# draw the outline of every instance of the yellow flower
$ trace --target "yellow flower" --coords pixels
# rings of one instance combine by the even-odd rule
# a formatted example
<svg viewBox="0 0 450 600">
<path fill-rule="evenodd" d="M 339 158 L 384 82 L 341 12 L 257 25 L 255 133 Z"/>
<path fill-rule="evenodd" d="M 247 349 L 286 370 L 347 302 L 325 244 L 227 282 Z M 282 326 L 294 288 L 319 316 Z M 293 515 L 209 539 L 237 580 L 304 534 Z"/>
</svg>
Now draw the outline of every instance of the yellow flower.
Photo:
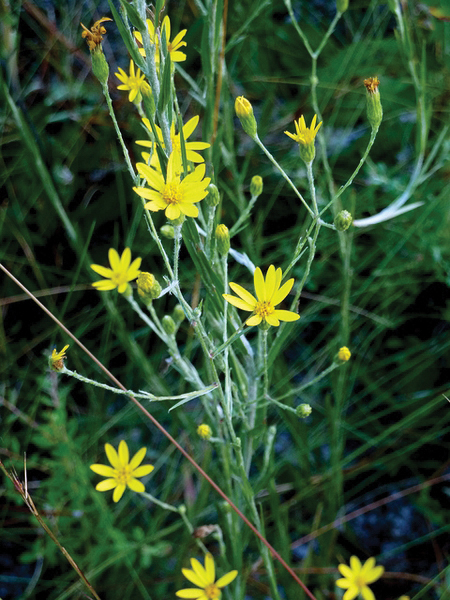
<svg viewBox="0 0 450 600">
<path fill-rule="evenodd" d="M 351 358 L 351 354 L 350 350 L 346 347 L 345 346 L 341 348 L 340 349 L 338 353 L 338 359 L 342 361 L 346 362 Z"/>
<path fill-rule="evenodd" d="M 284 133 L 300 144 L 305 145 L 309 145 L 313 142 L 322 124 L 322 121 L 316 126 L 317 115 L 314 115 L 310 128 L 306 127 L 306 124 L 303 115 L 297 121 L 293 121 L 296 129 L 296 134 L 292 134 L 286 130 Z"/>
<path fill-rule="evenodd" d="M 208 193 L 206 189 L 210 181 L 210 177 L 205 177 L 205 164 L 198 165 L 193 172 L 189 174 L 182 180 L 176 169 L 176 158 L 172 152 L 168 162 L 166 179 L 158 171 L 143 163 L 137 163 L 136 167 L 141 177 L 145 178 L 151 189 L 144 187 L 133 187 L 134 191 L 143 198 L 150 201 L 145 204 L 145 208 L 152 211 L 164 210 L 167 218 L 171 220 L 176 220 L 182 215 L 193 217 L 198 217 L 198 209 L 194 204 L 205 198 Z"/>
<path fill-rule="evenodd" d="M 185 29 L 178 33 L 170 43 L 171 25 L 170 18 L 166 15 L 162 21 L 161 32 L 161 40 L 162 38 L 162 31 L 164 28 L 167 45 L 167 50 L 170 56 L 172 62 L 182 62 L 186 60 L 186 54 L 185 54 L 179 50 L 182 46 L 186 46 L 186 42 L 182 41 L 185 35 L 187 30 Z M 146 20 L 151 43 L 155 44 L 156 48 L 155 55 L 155 61 L 158 66 L 160 61 L 159 50 L 159 41 L 158 34 L 155 34 L 155 26 L 150 20 Z M 142 44 L 142 37 L 141 33 L 136 31 L 134 34 L 137 40 Z M 139 51 L 142 56 L 146 56 L 145 50 L 141 47 Z"/>
<path fill-rule="evenodd" d="M 118 68 L 119 72 L 114 74 L 123 84 L 116 87 L 121 90 L 129 91 L 129 101 L 139 104 L 142 99 L 142 94 L 151 95 L 151 89 L 149 85 L 145 80 L 145 76 L 141 72 L 139 68 L 135 68 L 133 60 L 130 60 L 130 72 L 129 76 L 122 68 Z"/>
<path fill-rule="evenodd" d="M 209 143 L 203 142 L 187 141 L 194 131 L 199 121 L 199 116 L 194 116 L 183 127 L 183 137 L 185 141 L 186 159 L 194 163 L 204 163 L 204 158 L 196 150 L 203 150 L 210 147 Z M 178 172 L 182 172 L 182 155 L 180 134 L 175 134 L 175 125 L 173 122 L 170 129 L 170 135 L 172 147 L 172 152 L 174 155 L 175 167 Z M 153 142 L 149 140 L 140 140 L 135 143 L 151 149 L 150 154 L 143 154 L 143 159 L 148 161 L 151 155 L 150 165 L 155 168 L 159 168 L 159 161 Z M 164 148 L 164 142 L 161 129 L 155 125 L 157 133 L 159 145 Z M 144 117 L 143 122 L 152 137 L 153 135 L 150 123 L 148 119 Z"/>
<path fill-rule="evenodd" d="M 146 447 L 141 448 L 129 461 L 129 451 L 126 443 L 123 439 L 119 444 L 118 453 L 111 444 L 105 444 L 105 450 L 109 461 L 112 466 L 97 464 L 90 465 L 90 469 L 96 473 L 108 478 L 98 483 L 95 489 L 98 491 L 106 491 L 114 489 L 113 498 L 113 502 L 118 502 L 122 496 L 127 486 L 132 490 L 136 492 L 141 493 L 145 491 L 144 484 L 136 479 L 150 474 L 154 470 L 154 465 L 145 465 L 139 466 L 146 454 Z"/>
<path fill-rule="evenodd" d="M 142 258 L 136 258 L 131 264 L 131 253 L 130 248 L 126 248 L 120 257 L 115 249 L 110 248 L 108 254 L 110 264 L 111 268 L 106 268 L 100 265 L 94 264 L 89 265 L 95 272 L 107 279 L 94 282 L 92 285 L 100 291 L 108 291 L 117 288 L 119 293 L 124 293 L 127 289 L 129 282 L 137 278 L 140 272 L 139 269 Z"/>
<path fill-rule="evenodd" d="M 201 589 L 191 588 L 183 589 L 176 592 L 176 596 L 180 598 L 199 600 L 219 600 L 221 596 L 220 588 L 223 588 L 234 580 L 238 574 L 238 570 L 233 570 L 215 581 L 215 563 L 212 555 L 209 552 L 205 557 L 205 567 L 195 558 L 190 559 L 192 570 L 184 568 L 182 570 L 183 575 L 191 582 Z"/>
<path fill-rule="evenodd" d="M 252 326 L 257 325 L 263 322 L 273 326 L 279 326 L 280 321 L 287 321 L 291 322 L 300 319 L 299 315 L 291 311 L 275 309 L 275 306 L 284 300 L 291 290 L 295 279 L 290 279 L 280 287 L 282 276 L 282 272 L 281 268 L 276 269 L 271 264 L 264 279 L 261 269 L 257 267 L 254 273 L 254 283 L 257 299 L 240 285 L 230 282 L 230 288 L 240 297 L 238 298 L 229 294 L 223 294 L 223 297 L 230 303 L 240 309 L 253 312 L 253 315 L 246 320 L 246 325 Z"/>
<path fill-rule="evenodd" d="M 339 564 L 338 568 L 340 572 L 344 577 L 336 581 L 336 585 L 341 588 L 347 590 L 343 596 L 343 600 L 352 600 L 360 594 L 364 600 L 375 600 L 374 594 L 367 585 L 374 582 L 381 577 L 384 571 L 384 566 L 375 566 L 375 558 L 371 557 L 362 565 L 358 557 L 351 555 L 350 562 L 350 566 L 343 564 Z"/>
<path fill-rule="evenodd" d="M 205 439 L 209 439 L 211 437 L 212 433 L 211 428 L 206 424 L 200 424 L 197 429 L 197 434 L 201 437 Z"/>
<path fill-rule="evenodd" d="M 69 345 L 67 345 L 59 352 L 57 352 L 56 349 L 52 349 L 52 354 L 50 358 L 50 365 L 52 369 L 58 371 L 62 369 L 64 365 L 64 360 L 66 357 L 65 351 L 69 348 Z"/>
</svg>

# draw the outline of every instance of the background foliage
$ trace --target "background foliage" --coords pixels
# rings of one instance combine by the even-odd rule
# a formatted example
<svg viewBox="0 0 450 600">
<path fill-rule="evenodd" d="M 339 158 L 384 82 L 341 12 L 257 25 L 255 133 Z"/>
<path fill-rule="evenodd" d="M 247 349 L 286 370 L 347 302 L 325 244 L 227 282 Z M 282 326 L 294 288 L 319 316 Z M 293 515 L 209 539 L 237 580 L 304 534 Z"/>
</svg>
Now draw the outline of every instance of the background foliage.
<svg viewBox="0 0 450 600">
<path fill-rule="evenodd" d="M 274 396 L 310 380 L 327 367 L 340 346 L 347 342 L 353 353 L 350 363 L 288 402 L 310 402 L 314 413 L 305 421 L 296 420 L 291 413 L 270 409 L 266 421 L 278 429 L 267 477 L 258 479 L 265 458 L 263 445 L 253 475 L 266 535 L 295 567 L 318 598 L 334 598 L 336 566 L 351 554 L 375 557 L 399 577 L 385 577 L 372 587 L 385 600 L 408 594 L 415 598 L 447 598 L 449 500 L 446 480 L 428 487 L 426 481 L 449 473 L 448 381 L 449 377 L 449 162 L 415 190 L 412 200 L 424 202 L 419 209 L 367 229 L 352 228 L 347 235 L 348 261 L 344 261 L 336 231 L 322 230 L 318 252 L 300 304 L 301 324 L 287 339 L 283 360 L 277 360 Z M 31 290 L 41 292 L 44 302 L 129 389 L 150 389 L 155 395 L 188 391 L 170 364 L 166 350 L 119 297 L 93 291 L 90 262 L 105 264 L 108 247 L 131 247 L 148 271 L 161 276 L 161 264 L 142 222 L 142 208 L 136 203 L 98 82 L 91 75 L 89 53 L 81 38 L 80 20 L 87 25 L 110 11 L 106 2 L 10 2 L 2 0 L 1 39 L 1 262 Z M 94 490 L 94 478 L 87 465 L 102 460 L 103 444 L 126 438 L 132 452 L 145 445 L 155 470 L 146 486 L 161 501 L 185 505 L 194 526 L 219 522 L 226 532 L 227 509 L 175 450 L 121 397 L 62 378 L 47 370 L 46 354 L 67 342 L 45 315 L 2 274 L 0 345 L 0 452 L 2 461 L 20 471 L 26 451 L 29 489 L 37 505 L 103 598 L 163 598 L 173 594 L 194 544 L 180 519 L 129 493 L 117 506 Z M 403 2 L 413 50 L 409 58 L 400 44 L 393 14 L 385 2 L 351 2 L 318 61 L 318 94 L 329 161 L 337 187 L 347 181 L 366 147 L 368 134 L 362 78 L 378 74 L 385 118 L 369 158 L 351 188 L 341 197 L 342 205 L 359 219 L 378 213 L 407 187 L 419 148 L 417 91 L 407 66 L 412 56 L 421 74 L 428 126 L 427 157 L 448 120 L 450 24 L 433 16 L 427 3 Z M 283 133 L 302 114 L 311 121 L 310 60 L 281 1 L 231 1 L 228 16 L 226 61 L 218 135 L 208 161 L 222 195 L 222 222 L 231 227 L 241 212 L 254 173 L 264 177 L 264 189 L 248 227 L 234 242 L 259 266 L 288 264 L 305 216 L 297 200 L 233 117 L 233 98 L 243 93 L 254 105 L 261 138 L 305 194 L 308 186 L 297 148 Z M 82 596 L 73 571 L 31 518 L 7 481 L 1 487 L 0 597 L 59 599 Z M 211 134 L 207 35 L 209 6 L 197 2 L 169 4 L 173 32 L 187 27 L 188 59 L 176 77 L 181 112 L 203 115 L 204 140 Z M 152 405 L 152 412 L 220 484 L 214 449 L 195 435 L 203 416 L 201 404 L 194 401 L 168 414 L 166 406 Z M 112 23 L 103 47 L 111 69 L 110 86 L 121 128 L 135 162 L 141 122 L 124 95 L 115 90 L 117 65 L 127 69 L 129 58 Z M 336 13 L 334 3 L 296 1 L 292 7 L 314 49 Z M 265 573 L 249 568 L 259 555 L 250 533 L 242 526 L 242 544 L 249 544 L 247 565 L 233 565 L 246 580 L 247 599 L 269 597 Z M 181 284 L 194 306 L 206 293 L 187 252 L 182 261 Z M 294 542 L 340 517 L 375 502 L 371 510 L 303 545 Z M 69 348 L 69 366 L 89 377 L 103 377 L 76 347 Z M 199 349 L 185 320 L 178 337 L 192 361 Z M 280 570 L 280 589 L 286 598 L 298 598 L 298 587 Z M 328 192 L 320 158 L 315 165 L 319 199 L 326 203 Z M 379 499 L 418 484 L 421 488 L 379 507 Z M 156 308 L 161 316 L 172 311 L 176 300 L 165 295 Z M 306 264 L 298 262 L 292 276 L 301 280 Z M 229 278 L 237 282 L 243 271 L 236 263 Z M 342 319 L 348 323 L 350 339 L 342 339 Z M 249 432 L 262 444 L 264 432 Z M 450 140 L 443 142 L 447 162 Z"/>
</svg>

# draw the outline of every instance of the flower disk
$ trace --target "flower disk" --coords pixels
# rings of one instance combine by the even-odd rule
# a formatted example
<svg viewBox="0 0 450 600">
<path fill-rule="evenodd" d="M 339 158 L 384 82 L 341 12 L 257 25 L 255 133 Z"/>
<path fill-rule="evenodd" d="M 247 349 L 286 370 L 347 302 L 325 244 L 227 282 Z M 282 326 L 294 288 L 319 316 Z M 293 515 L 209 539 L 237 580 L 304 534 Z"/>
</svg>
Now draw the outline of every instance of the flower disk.
<svg viewBox="0 0 450 600">
<path fill-rule="evenodd" d="M 146 454 L 146 447 L 141 448 L 129 461 L 129 451 L 126 443 L 123 439 L 119 444 L 118 453 L 111 444 L 105 444 L 105 450 L 111 466 L 96 464 L 90 465 L 90 469 L 96 473 L 109 478 L 98 483 L 95 489 L 98 491 L 106 491 L 114 489 L 113 498 L 113 502 L 118 502 L 122 496 L 127 486 L 132 490 L 136 492 L 141 493 L 145 491 L 144 484 L 136 479 L 147 475 L 153 471 L 154 465 L 145 465 L 139 466 Z"/>
<path fill-rule="evenodd" d="M 198 217 L 198 208 L 194 205 L 207 196 L 208 192 L 206 188 L 210 182 L 210 178 L 205 176 L 205 164 L 198 165 L 194 171 L 181 180 L 180 175 L 177 171 L 177 158 L 172 152 L 168 162 L 166 180 L 158 171 L 143 163 L 137 163 L 136 167 L 141 177 L 145 178 L 151 189 L 144 187 L 134 187 L 133 190 L 140 196 L 149 201 L 143 207 L 149 210 L 154 211 L 164 210 L 167 218 L 171 220 L 176 220 L 182 215 L 193 217 Z"/>
<path fill-rule="evenodd" d="M 215 565 L 213 556 L 209 553 L 205 557 L 205 564 L 204 568 L 196 558 L 190 558 L 191 562 L 192 570 L 184 568 L 182 570 L 183 575 L 200 589 L 194 588 L 188 588 L 177 591 L 176 596 L 180 598 L 200 600 L 218 600 L 221 596 L 220 589 L 231 583 L 236 577 L 239 571 L 235 570 L 231 571 L 215 581 Z"/>
<path fill-rule="evenodd" d="M 100 265 L 92 264 L 90 266 L 95 272 L 107 279 L 94 282 L 92 285 L 101 291 L 108 291 L 117 288 L 119 293 L 125 293 L 129 282 L 137 278 L 140 272 L 139 269 L 142 258 L 136 258 L 131 264 L 131 249 L 126 247 L 120 258 L 116 250 L 111 248 L 108 253 L 109 260 L 111 268 L 106 268 Z"/>
<path fill-rule="evenodd" d="M 279 326 L 280 321 L 285 321 L 290 322 L 298 320 L 301 316 L 291 311 L 275 309 L 276 305 L 283 301 L 290 292 L 294 283 L 294 279 L 290 279 L 280 287 L 282 276 L 282 272 L 281 268 L 275 269 L 274 265 L 270 265 L 265 280 L 259 267 L 256 268 L 254 274 L 254 285 L 257 297 L 256 298 L 241 286 L 235 283 L 230 282 L 230 288 L 240 297 L 238 298 L 229 294 L 223 294 L 223 297 L 230 303 L 240 309 L 253 312 L 253 315 L 246 320 L 246 325 L 253 326 L 265 321 L 268 325 Z"/>
<path fill-rule="evenodd" d="M 380 578 L 384 571 L 384 566 L 375 566 L 375 559 L 371 556 L 362 566 L 358 557 L 351 555 L 350 562 L 350 566 L 343 564 L 338 565 L 338 569 L 343 576 L 343 578 L 337 580 L 336 585 L 341 588 L 347 590 L 343 596 L 343 600 L 352 600 L 360 594 L 364 600 L 375 600 L 375 595 L 370 589 L 367 584 L 373 583 Z"/>
</svg>

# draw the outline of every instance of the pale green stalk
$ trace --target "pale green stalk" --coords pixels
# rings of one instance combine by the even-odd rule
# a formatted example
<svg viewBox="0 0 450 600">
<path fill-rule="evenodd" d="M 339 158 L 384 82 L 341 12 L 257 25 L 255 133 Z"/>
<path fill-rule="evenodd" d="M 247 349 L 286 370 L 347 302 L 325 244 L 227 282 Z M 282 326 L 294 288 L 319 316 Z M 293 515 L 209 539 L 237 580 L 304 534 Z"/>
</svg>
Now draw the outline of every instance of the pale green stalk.
<svg viewBox="0 0 450 600">
<path fill-rule="evenodd" d="M 282 176 L 287 182 L 308 211 L 311 217 L 315 216 L 313 212 L 289 177 L 272 155 L 266 148 L 260 139 L 257 134 L 253 138 L 256 143 L 263 151 Z"/>
<path fill-rule="evenodd" d="M 120 143 L 127 166 L 129 172 L 134 183 L 137 185 L 139 180 L 139 176 L 135 172 L 130 159 L 128 150 L 125 144 L 117 121 L 113 107 L 107 83 L 101 83 L 104 96 L 106 100 L 111 118 L 113 122 L 116 133 Z"/>
<path fill-rule="evenodd" d="M 318 375 L 304 384 L 300 386 L 292 388 L 290 391 L 276 398 L 276 399 L 269 397 L 270 401 L 275 403 L 279 406 L 283 408 L 290 408 L 280 402 L 283 399 L 293 395 L 298 395 L 309 387 L 315 384 L 325 377 L 330 373 L 340 366 L 346 363 L 341 363 L 333 362 L 329 367 L 325 369 Z"/>
<path fill-rule="evenodd" d="M 113 393 L 139 398 L 151 401 L 151 402 L 171 400 L 179 400 L 198 397 L 213 391 L 217 388 L 216 382 L 200 390 L 190 392 L 179 395 L 167 396 L 156 396 L 148 392 L 142 392 L 137 393 L 132 390 L 124 390 L 107 385 L 88 378 L 76 372 L 63 367 L 58 372 L 72 377 L 87 384 L 107 390 Z"/>
</svg>

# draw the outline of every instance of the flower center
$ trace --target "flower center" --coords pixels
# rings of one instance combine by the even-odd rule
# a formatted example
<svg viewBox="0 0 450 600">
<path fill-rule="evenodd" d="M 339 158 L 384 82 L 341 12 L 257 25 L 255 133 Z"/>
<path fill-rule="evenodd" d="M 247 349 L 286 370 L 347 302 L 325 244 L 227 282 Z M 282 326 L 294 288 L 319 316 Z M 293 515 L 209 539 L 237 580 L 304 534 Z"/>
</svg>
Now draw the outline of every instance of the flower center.
<svg viewBox="0 0 450 600">
<path fill-rule="evenodd" d="M 207 598 L 211 600 L 215 600 L 220 599 L 221 595 L 221 590 L 217 587 L 215 583 L 211 583 L 213 584 L 207 585 L 204 589 Z"/>
<path fill-rule="evenodd" d="M 131 478 L 132 471 L 131 470 L 128 465 L 116 470 L 115 471 L 115 478 L 118 484 L 125 485 L 126 485 Z"/>
<path fill-rule="evenodd" d="M 112 282 L 119 286 L 124 283 L 128 282 L 127 276 L 127 272 L 121 271 L 114 271 L 111 277 Z"/>
<path fill-rule="evenodd" d="M 180 203 L 182 200 L 182 193 L 180 188 L 180 184 L 177 182 L 172 182 L 165 185 L 162 190 L 161 194 L 164 201 L 167 205 Z"/>
<path fill-rule="evenodd" d="M 270 301 L 259 301 L 261 302 L 257 302 L 255 309 L 255 313 L 259 316 L 265 321 L 266 317 L 274 312 L 274 307 Z"/>
</svg>

